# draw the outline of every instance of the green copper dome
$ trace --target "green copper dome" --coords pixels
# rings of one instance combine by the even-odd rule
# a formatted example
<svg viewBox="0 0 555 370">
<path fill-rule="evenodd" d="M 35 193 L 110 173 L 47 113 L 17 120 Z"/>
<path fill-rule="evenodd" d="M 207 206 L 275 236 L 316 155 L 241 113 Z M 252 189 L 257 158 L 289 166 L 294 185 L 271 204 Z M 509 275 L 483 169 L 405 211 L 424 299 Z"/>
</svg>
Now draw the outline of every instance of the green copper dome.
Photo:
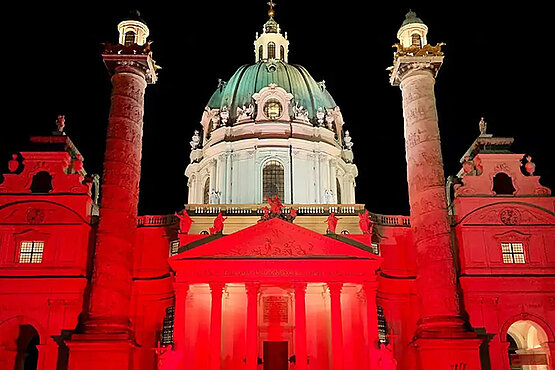
<svg viewBox="0 0 555 370">
<path fill-rule="evenodd" d="M 273 82 L 294 96 L 290 107 L 301 106 L 306 109 L 310 117 L 314 118 L 318 109 L 333 108 L 337 106 L 330 94 L 326 90 L 323 82 L 319 83 L 315 81 L 305 68 L 299 65 L 288 64 L 281 60 L 265 60 L 254 64 L 241 66 L 227 82 L 221 83 L 208 102 L 207 106 L 212 109 L 220 109 L 225 106 L 229 109 L 232 120 L 236 117 L 238 107 L 247 106 L 253 104 L 252 95 Z"/>
<path fill-rule="evenodd" d="M 423 25 L 423 21 L 418 17 L 417 17 L 416 13 L 411 10 L 409 10 L 409 12 L 405 15 L 405 19 L 402 24 L 401 27 L 402 27 L 409 24 L 416 23 L 422 23 Z"/>
</svg>

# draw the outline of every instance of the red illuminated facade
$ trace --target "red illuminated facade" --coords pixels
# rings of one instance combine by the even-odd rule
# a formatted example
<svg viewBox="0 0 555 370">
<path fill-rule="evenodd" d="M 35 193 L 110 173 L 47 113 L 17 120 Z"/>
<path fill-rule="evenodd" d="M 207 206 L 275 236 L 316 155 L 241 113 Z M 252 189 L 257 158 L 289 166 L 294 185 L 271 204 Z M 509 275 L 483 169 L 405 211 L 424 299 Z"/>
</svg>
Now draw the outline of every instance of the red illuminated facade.
<svg viewBox="0 0 555 370">
<path fill-rule="evenodd" d="M 332 180 L 336 202 L 281 203 L 276 196 L 258 204 L 234 203 L 232 195 L 204 189 L 205 204 L 187 204 L 177 215 L 137 216 L 142 139 L 144 95 L 157 77 L 146 26 L 140 19 L 121 23 L 119 44 L 107 46 L 103 55 L 113 86 L 102 181 L 86 173 L 82 155 L 63 131 L 63 116 L 52 136 L 32 137 L 30 149 L 14 155 L 0 185 L 0 369 L 84 370 L 223 369 L 337 369 L 442 369 L 465 370 L 554 369 L 555 354 L 555 201 L 549 189 L 541 185 L 530 157 L 510 152 L 513 139 L 487 135 L 484 120 L 480 124 L 480 135 L 461 158 L 461 170 L 445 184 L 433 85 L 444 57 L 440 47 L 426 44 L 427 27 L 411 12 L 399 32 L 391 82 L 402 89 L 411 217 L 379 215 L 366 211 L 363 205 L 341 203 L 337 183 Z M 317 128 L 339 134 L 338 153 L 349 166 L 352 162 L 350 138 L 333 120 L 325 121 L 315 112 Z M 282 114 L 278 98 L 292 98 L 271 83 L 261 93 L 273 96 L 267 114 Z M 261 39 L 281 36 L 272 10 Z M 206 178 L 211 185 L 219 172 L 228 177 L 231 155 Z M 198 140 L 214 142 L 224 122 Z M 200 147 L 193 137 L 191 162 L 203 164 L 197 154 Z M 275 188 L 293 198 L 293 185 Z M 273 163 L 272 177 L 288 170 Z M 257 59 L 275 51 L 260 49 Z M 220 110 L 218 120 L 228 119 Z M 292 123 L 288 135 L 296 135 Z M 247 114 L 236 121 L 248 122 Z"/>
</svg>

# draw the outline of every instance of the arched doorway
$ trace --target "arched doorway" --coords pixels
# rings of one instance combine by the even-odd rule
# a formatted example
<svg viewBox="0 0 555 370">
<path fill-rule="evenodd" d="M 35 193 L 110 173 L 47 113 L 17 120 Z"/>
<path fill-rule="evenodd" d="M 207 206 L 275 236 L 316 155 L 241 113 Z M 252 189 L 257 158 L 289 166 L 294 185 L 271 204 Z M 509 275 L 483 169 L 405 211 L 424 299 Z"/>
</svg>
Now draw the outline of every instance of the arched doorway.
<svg viewBox="0 0 555 370">
<path fill-rule="evenodd" d="M 533 321 L 529 320 L 520 320 L 513 323 L 507 331 L 507 340 L 509 343 L 509 357 L 511 370 L 548 370 L 549 356 L 549 350 L 547 346 L 548 339 L 546 334 L 542 327 Z"/>
<path fill-rule="evenodd" d="M 17 347 L 17 354 L 16 356 L 14 370 L 37 370 L 38 354 L 37 346 L 40 342 L 38 333 L 34 327 L 30 325 L 19 325 L 19 334 L 16 341 Z"/>
</svg>

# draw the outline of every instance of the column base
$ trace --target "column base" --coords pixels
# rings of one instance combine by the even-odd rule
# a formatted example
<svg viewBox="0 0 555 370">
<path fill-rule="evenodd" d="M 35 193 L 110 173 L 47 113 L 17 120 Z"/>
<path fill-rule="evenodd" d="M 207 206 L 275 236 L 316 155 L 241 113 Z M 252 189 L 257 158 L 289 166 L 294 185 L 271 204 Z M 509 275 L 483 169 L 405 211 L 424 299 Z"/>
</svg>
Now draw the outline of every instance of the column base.
<svg viewBox="0 0 555 370">
<path fill-rule="evenodd" d="M 71 340 L 66 341 L 69 351 L 69 359 L 68 370 L 133 370 L 133 357 L 136 346 L 135 342 L 125 334 L 77 334 L 72 336 Z"/>
<path fill-rule="evenodd" d="M 418 338 L 412 343 L 416 348 L 419 365 L 419 369 L 424 370 L 430 369 L 445 370 L 481 370 L 480 353 L 480 347 L 482 340 L 475 338 L 440 338 L 436 339 L 428 338 Z"/>
</svg>

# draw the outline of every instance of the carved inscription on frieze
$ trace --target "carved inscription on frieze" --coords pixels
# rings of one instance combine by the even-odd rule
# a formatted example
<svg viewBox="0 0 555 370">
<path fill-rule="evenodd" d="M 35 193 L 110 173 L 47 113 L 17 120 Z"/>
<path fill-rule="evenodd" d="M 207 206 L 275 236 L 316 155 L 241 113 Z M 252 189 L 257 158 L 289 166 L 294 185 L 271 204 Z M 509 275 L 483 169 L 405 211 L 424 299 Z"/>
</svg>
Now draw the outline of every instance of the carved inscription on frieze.
<svg viewBox="0 0 555 370">
<path fill-rule="evenodd" d="M 263 306 L 263 323 L 288 323 L 289 319 L 288 311 L 289 299 L 287 296 L 262 296 Z"/>
</svg>

